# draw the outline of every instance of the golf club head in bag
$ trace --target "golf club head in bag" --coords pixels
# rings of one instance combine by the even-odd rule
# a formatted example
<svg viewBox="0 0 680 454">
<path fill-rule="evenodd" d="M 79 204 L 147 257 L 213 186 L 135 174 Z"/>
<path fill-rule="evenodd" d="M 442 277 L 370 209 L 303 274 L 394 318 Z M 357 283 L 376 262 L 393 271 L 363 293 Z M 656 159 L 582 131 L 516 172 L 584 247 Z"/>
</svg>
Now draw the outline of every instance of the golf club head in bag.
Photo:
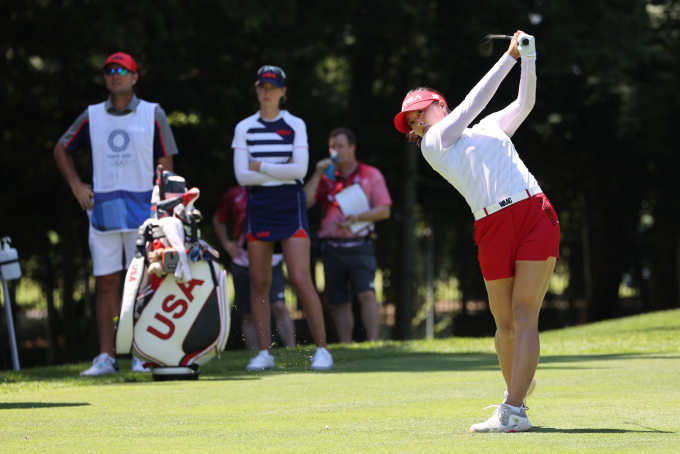
<svg viewBox="0 0 680 454">
<path fill-rule="evenodd" d="M 187 192 L 185 179 L 173 172 L 163 170 L 163 165 L 158 165 L 156 171 L 155 184 L 152 192 L 151 205 L 151 218 L 156 218 L 171 214 L 171 210 L 158 214 L 159 205 L 166 201 L 173 200 L 183 195 Z"/>
</svg>

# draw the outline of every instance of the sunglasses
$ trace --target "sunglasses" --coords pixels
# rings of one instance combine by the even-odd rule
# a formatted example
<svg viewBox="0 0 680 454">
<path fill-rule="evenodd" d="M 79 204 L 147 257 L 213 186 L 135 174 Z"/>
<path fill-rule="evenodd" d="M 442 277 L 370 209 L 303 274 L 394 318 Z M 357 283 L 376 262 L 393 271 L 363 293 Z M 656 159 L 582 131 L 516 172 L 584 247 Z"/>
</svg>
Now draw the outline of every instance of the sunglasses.
<svg viewBox="0 0 680 454">
<path fill-rule="evenodd" d="M 108 76 L 112 76 L 116 74 L 117 73 L 121 76 L 125 76 L 130 72 L 128 69 L 121 67 L 117 67 L 119 68 L 106 68 L 103 70 L 104 74 Z"/>
</svg>

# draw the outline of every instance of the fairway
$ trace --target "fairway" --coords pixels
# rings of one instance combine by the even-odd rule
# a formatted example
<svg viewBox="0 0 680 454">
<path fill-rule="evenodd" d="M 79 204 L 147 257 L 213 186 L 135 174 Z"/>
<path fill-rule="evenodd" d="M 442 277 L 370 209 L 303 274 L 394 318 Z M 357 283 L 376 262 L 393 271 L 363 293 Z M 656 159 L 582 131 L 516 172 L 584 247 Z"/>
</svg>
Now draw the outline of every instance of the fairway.
<svg viewBox="0 0 680 454">
<path fill-rule="evenodd" d="M 152 383 L 150 374 L 131 374 L 129 360 L 120 362 L 123 372 L 115 376 L 84 379 L 76 377 L 86 364 L 0 373 L 0 453 L 216 452 L 434 452 L 534 453 L 549 452 L 678 452 L 680 441 L 680 343 L 678 332 L 680 309 L 542 333 L 542 356 L 536 376 L 539 385 L 528 403 L 532 432 L 516 434 L 469 434 L 469 425 L 488 419 L 492 410 L 483 407 L 500 404 L 504 389 L 491 338 L 379 343 L 330 348 L 337 362 L 333 373 L 316 373 L 308 371 L 310 349 L 276 350 L 277 370 L 270 373 L 245 373 L 248 352 L 227 352 L 203 368 L 200 381 Z"/>
</svg>

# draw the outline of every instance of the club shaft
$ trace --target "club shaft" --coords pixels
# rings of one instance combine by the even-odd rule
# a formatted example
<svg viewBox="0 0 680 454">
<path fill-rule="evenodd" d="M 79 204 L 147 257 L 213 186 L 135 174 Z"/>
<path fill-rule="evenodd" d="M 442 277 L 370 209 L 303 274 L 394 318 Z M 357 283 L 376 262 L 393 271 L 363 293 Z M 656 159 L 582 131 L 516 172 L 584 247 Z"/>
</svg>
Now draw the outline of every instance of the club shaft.
<svg viewBox="0 0 680 454">
<path fill-rule="evenodd" d="M 507 35 L 488 35 L 488 39 L 501 39 L 510 40 L 514 37 L 513 36 Z M 521 45 L 527 45 L 529 44 L 529 40 L 527 38 L 523 38 Z"/>
</svg>

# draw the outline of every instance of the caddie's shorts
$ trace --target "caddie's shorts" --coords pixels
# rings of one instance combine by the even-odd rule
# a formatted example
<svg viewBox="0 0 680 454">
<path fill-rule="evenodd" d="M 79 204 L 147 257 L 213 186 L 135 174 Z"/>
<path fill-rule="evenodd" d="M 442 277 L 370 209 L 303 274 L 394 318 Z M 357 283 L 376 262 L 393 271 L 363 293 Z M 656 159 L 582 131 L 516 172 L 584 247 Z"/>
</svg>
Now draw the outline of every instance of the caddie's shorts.
<svg viewBox="0 0 680 454">
<path fill-rule="evenodd" d="M 321 239 L 324 243 L 322 247 L 321 257 L 324 266 L 325 288 L 329 304 L 334 305 L 351 302 L 353 292 L 358 294 L 367 291 L 374 291 L 374 280 L 377 264 L 373 246 L 369 241 L 359 245 L 350 247 L 333 246 L 328 243 L 334 240 L 325 241 Z M 348 288 L 348 281 L 351 285 L 352 291 Z"/>
<path fill-rule="evenodd" d="M 486 280 L 493 280 L 513 277 L 515 273 L 515 260 L 536 261 L 544 261 L 551 257 L 556 257 L 559 261 L 559 251 L 560 229 L 558 218 L 552 206 L 547 198 L 542 192 L 476 221 L 474 225 L 475 229 L 473 236 L 474 241 L 478 246 L 478 257 L 483 275 Z"/>
<path fill-rule="evenodd" d="M 136 250 L 136 241 L 138 234 L 136 231 L 130 232 L 98 233 L 90 224 L 88 241 L 93 263 L 93 276 L 105 276 L 128 268 Z"/>
<path fill-rule="evenodd" d="M 276 186 L 252 186 L 249 196 L 247 205 L 245 226 L 247 242 L 258 241 L 277 241 L 293 237 L 309 238 L 306 197 L 302 185 L 285 185 Z"/>
<path fill-rule="evenodd" d="M 234 285 L 234 310 L 241 314 L 248 314 L 252 313 L 250 294 L 250 281 L 249 268 L 241 266 L 231 262 L 230 267 Z M 269 293 L 269 298 L 270 304 L 280 301 L 285 301 L 285 295 L 284 290 L 285 282 L 283 272 L 283 260 L 280 263 L 272 267 L 272 281 Z"/>
</svg>

